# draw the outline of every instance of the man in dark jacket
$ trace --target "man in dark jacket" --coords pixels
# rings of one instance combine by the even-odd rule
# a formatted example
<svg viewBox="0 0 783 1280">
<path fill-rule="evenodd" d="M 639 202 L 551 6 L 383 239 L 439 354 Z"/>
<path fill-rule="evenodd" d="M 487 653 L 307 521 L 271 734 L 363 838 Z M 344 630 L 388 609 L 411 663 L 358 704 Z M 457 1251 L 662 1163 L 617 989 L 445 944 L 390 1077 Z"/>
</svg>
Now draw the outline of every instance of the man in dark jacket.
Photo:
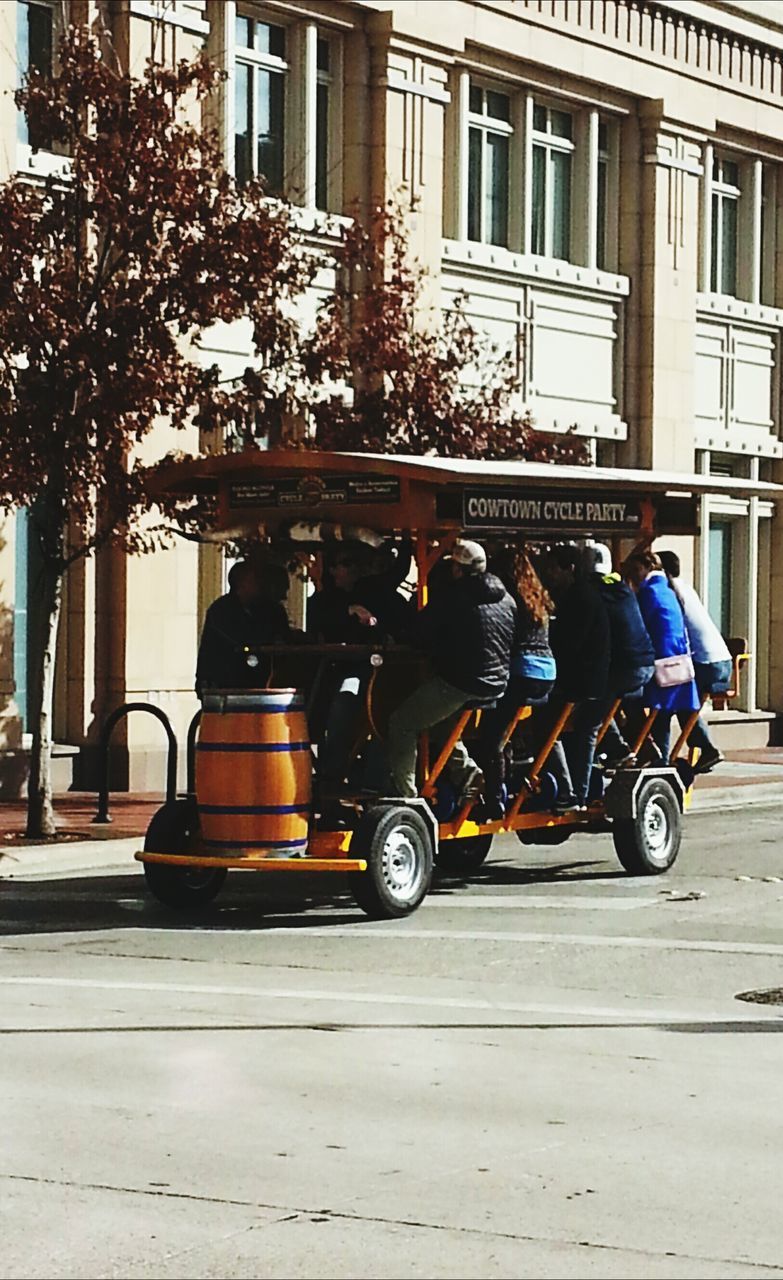
<svg viewBox="0 0 783 1280">
<path fill-rule="evenodd" d="M 546 764 L 559 783 L 555 811 L 563 813 L 586 806 L 597 736 L 603 717 L 601 709 L 606 695 L 610 655 L 610 634 L 606 608 L 600 596 L 580 573 L 580 552 L 574 545 L 556 546 L 543 561 L 541 567 L 541 578 L 555 600 L 556 612 L 550 624 L 550 643 L 556 661 L 557 673 L 554 693 L 538 718 L 540 732 L 544 734 L 554 726 L 566 702 L 576 703 L 564 747 L 560 741 L 555 745 Z"/>
<path fill-rule="evenodd" d="M 452 582 L 442 588 L 436 599 L 418 615 L 414 642 L 429 656 L 434 674 L 391 715 L 386 747 L 389 766 L 396 794 L 407 797 L 416 796 L 416 762 L 418 733 L 438 725 L 440 738 L 446 737 L 459 713 L 468 705 L 490 704 L 503 695 L 508 684 L 511 649 L 514 636 L 516 606 L 500 580 L 488 572 L 485 551 L 478 543 L 458 540 L 451 554 Z M 445 771 L 461 802 L 477 794 L 482 774 L 461 741 L 455 746 Z"/>
<path fill-rule="evenodd" d="M 642 698 L 645 687 L 654 674 L 654 650 L 634 592 L 612 568 L 611 554 L 607 545 L 596 543 L 585 547 L 583 564 L 588 578 L 604 602 L 608 616 L 610 636 L 610 658 L 606 697 L 600 706 L 602 722 L 617 699 L 638 700 Z M 600 748 L 608 766 L 617 767 L 634 764 L 637 760 L 613 719 L 605 734 Z"/>
<path fill-rule="evenodd" d="M 342 547 L 326 564 L 326 581 L 323 587 L 311 597 L 308 605 L 307 632 L 311 639 L 327 643 L 346 643 L 363 644 L 380 639 L 403 640 L 410 630 L 413 618 L 409 603 L 398 589 L 409 573 L 412 560 L 412 543 L 406 539 L 396 544 L 386 544 L 376 551 L 373 565 L 366 572 L 361 558 L 366 549 L 355 544 Z"/>
<path fill-rule="evenodd" d="M 387 544 L 376 551 L 369 572 L 363 570 L 363 553 L 367 549 L 355 544 L 342 546 L 326 566 L 326 584 L 308 602 L 307 629 L 310 638 L 324 643 L 364 645 L 388 640 L 401 641 L 408 637 L 415 618 L 411 605 L 398 589 L 409 573 L 412 559 L 412 545 L 408 539 L 396 544 Z M 322 706 L 326 709 L 311 725 L 318 739 L 318 776 L 326 794 L 339 789 L 345 781 L 358 733 L 370 669 L 366 660 L 356 666 L 338 662 L 327 679 Z"/>
<path fill-rule="evenodd" d="M 265 584 L 248 561 L 239 561 L 232 566 L 228 576 L 229 591 L 212 603 L 207 611 L 198 652 L 196 679 L 196 691 L 200 698 L 207 689 L 242 689 L 263 687 L 268 678 L 269 664 L 253 651 L 259 646 L 285 641 L 289 633 L 289 621 L 280 597 L 288 580 L 284 570 L 271 566 Z"/>
</svg>

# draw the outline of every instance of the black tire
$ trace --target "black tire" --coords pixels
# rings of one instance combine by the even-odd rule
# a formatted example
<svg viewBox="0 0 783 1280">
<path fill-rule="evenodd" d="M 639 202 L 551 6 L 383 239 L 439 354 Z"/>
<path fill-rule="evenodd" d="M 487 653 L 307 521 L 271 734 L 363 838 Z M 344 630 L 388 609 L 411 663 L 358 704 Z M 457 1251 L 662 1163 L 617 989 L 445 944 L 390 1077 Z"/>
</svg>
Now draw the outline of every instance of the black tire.
<svg viewBox="0 0 783 1280">
<path fill-rule="evenodd" d="M 534 845 L 555 846 L 562 844 L 573 834 L 573 828 L 563 824 L 559 824 L 547 827 L 529 828 L 517 829 L 515 833 L 520 843 L 526 846 Z"/>
<path fill-rule="evenodd" d="M 415 809 L 395 804 L 375 808 L 366 813 L 359 822 L 351 843 L 351 855 L 365 858 L 368 864 L 366 872 L 352 874 L 351 883 L 356 903 L 370 918 L 383 919 L 404 917 L 415 911 L 428 892 L 432 878 L 433 864 L 432 839 L 426 822 Z"/>
<path fill-rule="evenodd" d="M 493 833 L 488 833 L 465 838 L 441 841 L 435 859 L 437 866 L 443 870 L 460 874 L 466 874 L 478 870 L 483 864 L 489 853 L 493 839 Z"/>
<path fill-rule="evenodd" d="M 664 873 L 672 866 L 678 855 L 682 834 L 680 808 L 672 787 L 662 779 L 651 779 L 642 785 L 637 798 L 637 816 L 631 819 L 616 819 L 613 824 L 613 842 L 619 860 L 626 871 L 633 875 L 655 875 Z"/>
<path fill-rule="evenodd" d="M 163 904 L 178 910 L 195 911 L 202 909 L 214 899 L 224 884 L 228 872 L 225 868 L 202 867 L 197 865 L 181 866 L 144 862 L 144 871 L 147 888 Z M 195 802 L 190 799 L 183 799 L 165 805 L 155 813 L 148 828 L 144 846 L 145 852 L 165 853 L 185 856 L 192 850 L 198 831 L 198 814 Z"/>
</svg>

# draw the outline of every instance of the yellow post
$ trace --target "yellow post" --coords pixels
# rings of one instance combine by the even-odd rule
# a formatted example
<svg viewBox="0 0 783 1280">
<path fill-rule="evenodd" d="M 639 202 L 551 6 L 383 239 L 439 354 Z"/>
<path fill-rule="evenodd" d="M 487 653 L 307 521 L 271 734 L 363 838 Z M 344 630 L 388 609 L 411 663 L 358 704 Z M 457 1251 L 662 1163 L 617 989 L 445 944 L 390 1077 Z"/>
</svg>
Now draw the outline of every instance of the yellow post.
<svg viewBox="0 0 783 1280">
<path fill-rule="evenodd" d="M 424 531 L 418 530 L 416 537 L 417 594 L 417 606 L 420 611 L 428 604 L 428 593 L 429 551 L 427 535 Z"/>
<path fill-rule="evenodd" d="M 702 698 L 699 710 L 692 711 L 688 717 L 675 744 L 670 756 L 671 761 L 676 760 L 694 728 L 707 699 L 708 695 L 706 693 Z"/>
<path fill-rule="evenodd" d="M 654 709 L 648 709 L 647 715 L 635 742 L 631 747 L 632 752 L 637 755 L 650 733 L 658 714 L 658 708 Z"/>
<path fill-rule="evenodd" d="M 621 706 L 622 702 L 622 698 L 617 698 L 613 703 L 611 708 L 605 717 L 599 730 L 596 741 L 596 747 L 600 744 L 614 718 Z"/>
<path fill-rule="evenodd" d="M 507 820 L 516 818 L 526 797 L 535 786 L 540 774 L 554 747 L 565 727 L 575 706 L 574 702 L 566 702 L 563 707 L 554 725 L 534 761 L 530 774 L 517 795 L 511 808 L 506 815 Z"/>
<path fill-rule="evenodd" d="M 504 734 L 500 744 L 501 750 L 505 748 L 519 723 L 524 719 L 529 718 L 532 714 L 532 706 L 524 705 L 517 709 Z"/>
<path fill-rule="evenodd" d="M 435 785 L 443 770 L 456 744 L 460 738 L 473 713 L 470 708 L 462 711 L 437 759 L 433 768 L 422 789 L 422 796 L 430 799 L 434 792 Z"/>
</svg>

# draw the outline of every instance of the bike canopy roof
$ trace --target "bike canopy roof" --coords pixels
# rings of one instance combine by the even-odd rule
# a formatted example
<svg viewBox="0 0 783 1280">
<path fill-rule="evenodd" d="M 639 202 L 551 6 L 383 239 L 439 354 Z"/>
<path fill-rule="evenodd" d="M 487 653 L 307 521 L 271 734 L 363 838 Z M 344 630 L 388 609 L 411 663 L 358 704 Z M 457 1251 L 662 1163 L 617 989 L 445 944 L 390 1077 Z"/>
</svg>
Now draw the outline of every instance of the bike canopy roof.
<svg viewBox="0 0 783 1280">
<path fill-rule="evenodd" d="M 562 537 L 636 537 L 698 533 L 699 496 L 706 494 L 773 501 L 783 494 L 783 486 L 768 482 L 708 475 L 541 463 L 288 450 L 253 450 L 209 456 L 166 465 L 158 472 L 153 491 L 182 497 L 203 496 L 215 501 L 215 534 L 226 539 L 275 533 L 295 522 L 327 522 L 350 527 L 369 527 L 380 532 L 408 531 L 436 537 L 458 530 L 535 539 Z"/>
</svg>

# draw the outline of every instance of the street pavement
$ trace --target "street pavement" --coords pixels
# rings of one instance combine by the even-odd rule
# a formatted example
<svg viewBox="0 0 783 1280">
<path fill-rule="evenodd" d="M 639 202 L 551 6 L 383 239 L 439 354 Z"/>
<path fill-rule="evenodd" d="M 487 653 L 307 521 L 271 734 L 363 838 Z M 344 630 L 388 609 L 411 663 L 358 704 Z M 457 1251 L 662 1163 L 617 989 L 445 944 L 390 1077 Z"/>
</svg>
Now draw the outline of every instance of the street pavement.
<svg viewBox="0 0 783 1280">
<path fill-rule="evenodd" d="M 472 882 L 441 877 L 421 909 L 406 921 L 367 922 L 333 881 L 234 874 L 211 912 L 196 922 L 179 921 L 145 898 L 131 839 L 16 852 L 0 861 L 0 1030 L 3 1040 L 0 1098 L 0 1277 L 783 1277 L 781 1193 L 783 1006 L 737 1000 L 739 994 L 783 986 L 783 809 L 765 802 L 691 814 L 678 863 L 664 878 L 629 878 L 620 871 L 608 836 L 576 836 L 556 849 L 525 847 L 505 836 Z"/>
</svg>

